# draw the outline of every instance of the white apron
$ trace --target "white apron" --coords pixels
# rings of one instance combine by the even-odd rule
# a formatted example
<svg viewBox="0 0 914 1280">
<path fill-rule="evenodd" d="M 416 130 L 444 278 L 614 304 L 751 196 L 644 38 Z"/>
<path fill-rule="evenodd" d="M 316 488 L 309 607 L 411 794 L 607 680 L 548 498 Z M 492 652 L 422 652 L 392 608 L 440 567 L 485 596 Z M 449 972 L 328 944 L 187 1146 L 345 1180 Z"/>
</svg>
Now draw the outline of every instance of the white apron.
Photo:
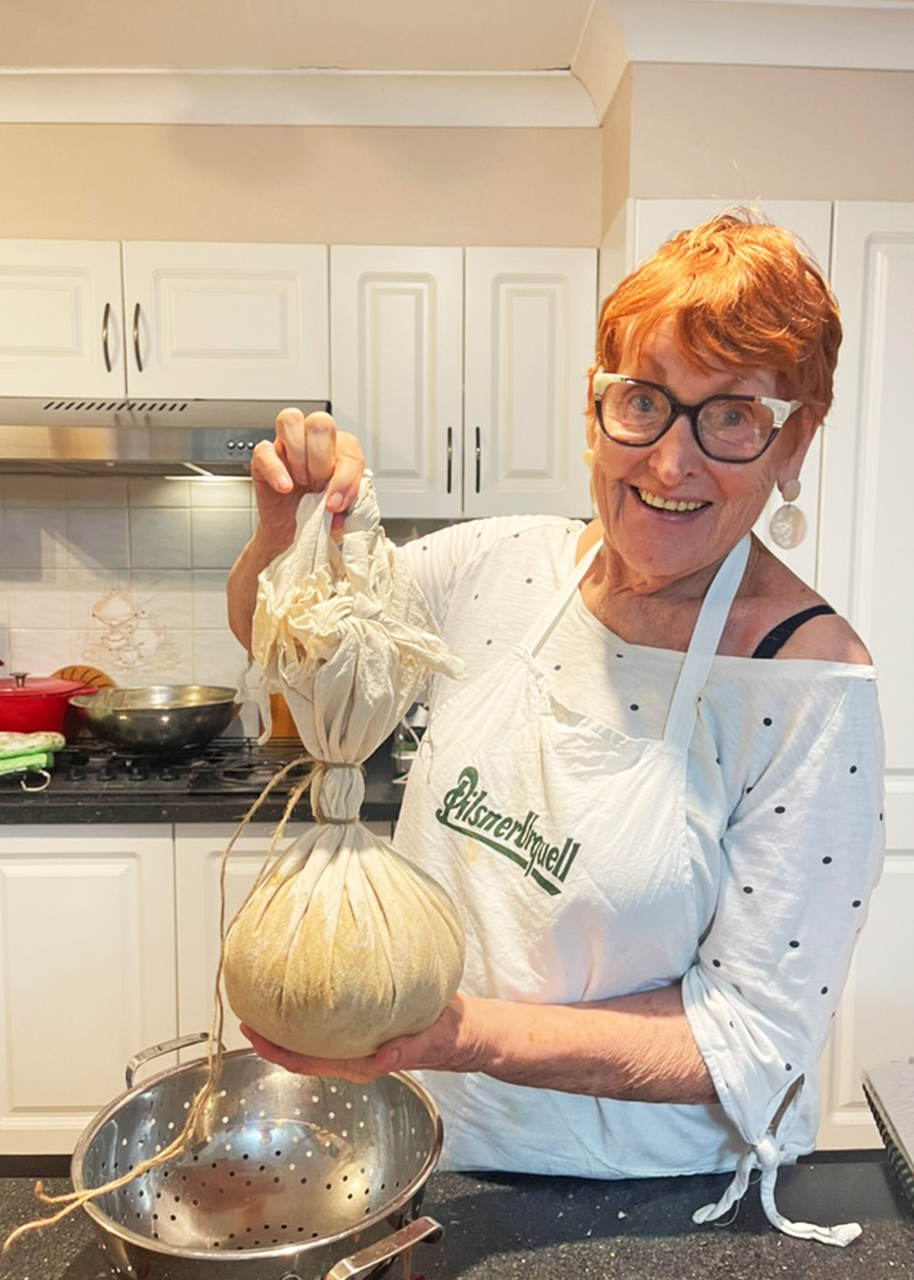
<svg viewBox="0 0 914 1280">
<path fill-rule="evenodd" d="M 431 727 L 412 766 L 397 834 L 397 847 L 434 875 L 456 898 L 467 934 L 467 960 L 461 990 L 471 995 L 541 1003 L 592 1001 L 671 984 L 695 962 L 699 937 L 709 922 L 713 904 L 701 905 L 692 881 L 687 835 L 686 790 L 688 752 L 699 698 L 748 558 L 748 535 L 727 557 L 706 593 L 674 693 L 662 740 L 633 738 L 558 702 L 535 656 L 566 610 L 601 544 L 590 549 L 512 653 L 434 710 Z M 628 1103 L 505 1084 L 479 1074 L 418 1073 L 442 1109 L 445 1127 L 443 1167 L 524 1171 L 607 1178 L 733 1168 L 746 1146 L 719 1106 L 674 1106 Z"/>
</svg>

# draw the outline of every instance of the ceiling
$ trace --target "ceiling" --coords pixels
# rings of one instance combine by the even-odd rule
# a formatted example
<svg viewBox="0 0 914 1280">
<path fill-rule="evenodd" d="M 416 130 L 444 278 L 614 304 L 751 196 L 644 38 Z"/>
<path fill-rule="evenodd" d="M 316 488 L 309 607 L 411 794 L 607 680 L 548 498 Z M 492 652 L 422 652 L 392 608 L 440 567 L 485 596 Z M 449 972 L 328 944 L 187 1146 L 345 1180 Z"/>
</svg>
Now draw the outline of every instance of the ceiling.
<svg viewBox="0 0 914 1280">
<path fill-rule="evenodd" d="M 116 122 L 338 124 L 598 125 L 628 63 L 660 62 L 914 70 L 914 0 L 484 0 L 130 0 L 1 0 L 3 30 L 0 72 L 0 122 Z"/>
<path fill-rule="evenodd" d="M 570 67 L 593 0 L 486 0 L 483 5 L 467 0 L 235 0 L 95 0 L 89 5 L 67 0 L 4 0 L 3 63 L 18 67 L 326 68 L 396 70 L 535 70 Z"/>
<path fill-rule="evenodd" d="M 485 0 L 483 4 L 465 0 L 246 0 L 94 0 L 90 5 L 67 0 L 3 0 L 2 65 L 20 68 L 79 68 L 286 69 L 319 68 L 397 71 L 539 71 L 571 68 L 589 25 L 599 16 L 616 25 L 618 39 L 639 47 L 649 40 L 655 53 L 664 48 L 671 61 L 688 28 L 704 37 L 709 26 L 725 39 L 762 21 L 774 33 L 812 24 L 828 42 L 838 25 L 854 31 L 862 16 L 888 33 L 902 14 L 914 12 L 914 0 L 705 0 Z M 709 62 L 717 54 L 713 43 L 709 48 Z M 783 55 L 790 57 L 789 38 Z"/>
</svg>

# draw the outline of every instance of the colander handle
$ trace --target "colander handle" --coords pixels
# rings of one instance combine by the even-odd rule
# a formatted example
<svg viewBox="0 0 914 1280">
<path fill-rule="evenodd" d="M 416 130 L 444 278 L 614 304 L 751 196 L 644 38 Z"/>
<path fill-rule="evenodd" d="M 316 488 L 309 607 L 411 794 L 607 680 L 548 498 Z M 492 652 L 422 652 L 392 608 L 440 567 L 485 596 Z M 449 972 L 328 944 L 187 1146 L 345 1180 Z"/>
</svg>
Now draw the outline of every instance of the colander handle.
<svg viewBox="0 0 914 1280">
<path fill-rule="evenodd" d="M 444 1233 L 443 1226 L 430 1217 L 425 1216 L 412 1221 L 390 1236 L 359 1252 L 341 1260 L 325 1275 L 324 1280 L 354 1280 L 365 1275 L 378 1266 L 422 1241 L 434 1242 L 440 1239 Z"/>
<path fill-rule="evenodd" d="M 152 1059 L 208 1040 L 209 1032 L 198 1032 L 154 1045 L 139 1052 L 130 1059 L 126 1067 L 125 1074 L 128 1089 L 133 1086 L 136 1073 L 140 1066 Z"/>
</svg>

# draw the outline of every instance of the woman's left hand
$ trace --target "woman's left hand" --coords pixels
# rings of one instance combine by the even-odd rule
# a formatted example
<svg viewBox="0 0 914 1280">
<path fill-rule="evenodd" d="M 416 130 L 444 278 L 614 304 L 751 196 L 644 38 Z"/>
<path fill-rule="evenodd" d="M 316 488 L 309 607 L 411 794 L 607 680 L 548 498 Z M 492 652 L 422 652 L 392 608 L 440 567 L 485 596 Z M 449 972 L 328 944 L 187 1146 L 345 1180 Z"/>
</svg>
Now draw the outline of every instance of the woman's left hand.
<svg viewBox="0 0 914 1280">
<path fill-rule="evenodd" d="M 483 1070 L 487 1058 L 483 1011 L 480 1007 L 492 1002 L 472 1000 L 457 994 L 445 1007 L 438 1019 L 428 1028 L 414 1035 L 395 1038 L 381 1045 L 373 1055 L 361 1058 L 341 1059 L 316 1058 L 298 1054 L 274 1044 L 242 1024 L 241 1030 L 259 1056 L 297 1074 L 334 1077 L 365 1083 L 395 1070 L 431 1069 L 463 1072 Z"/>
</svg>

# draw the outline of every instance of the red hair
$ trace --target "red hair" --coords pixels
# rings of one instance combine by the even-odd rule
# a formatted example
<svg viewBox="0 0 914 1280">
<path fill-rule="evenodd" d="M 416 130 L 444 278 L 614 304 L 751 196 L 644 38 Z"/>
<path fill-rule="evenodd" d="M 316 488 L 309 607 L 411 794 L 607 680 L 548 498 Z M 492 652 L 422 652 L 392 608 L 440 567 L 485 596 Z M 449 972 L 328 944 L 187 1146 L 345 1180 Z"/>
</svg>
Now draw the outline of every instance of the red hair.
<svg viewBox="0 0 914 1280">
<path fill-rule="evenodd" d="M 787 231 L 764 222 L 750 210 L 741 209 L 725 212 L 670 240 L 626 277 L 603 303 L 598 321 L 596 359 L 603 370 L 626 373 L 619 361 L 637 359 L 645 343 L 661 322 L 671 321 L 684 358 L 703 372 L 709 372 L 709 357 L 733 369 L 768 368 L 777 372 L 779 396 L 802 401 L 820 422 L 825 416 L 832 402 L 834 373 L 842 334 L 837 304 L 819 270 Z"/>
</svg>

